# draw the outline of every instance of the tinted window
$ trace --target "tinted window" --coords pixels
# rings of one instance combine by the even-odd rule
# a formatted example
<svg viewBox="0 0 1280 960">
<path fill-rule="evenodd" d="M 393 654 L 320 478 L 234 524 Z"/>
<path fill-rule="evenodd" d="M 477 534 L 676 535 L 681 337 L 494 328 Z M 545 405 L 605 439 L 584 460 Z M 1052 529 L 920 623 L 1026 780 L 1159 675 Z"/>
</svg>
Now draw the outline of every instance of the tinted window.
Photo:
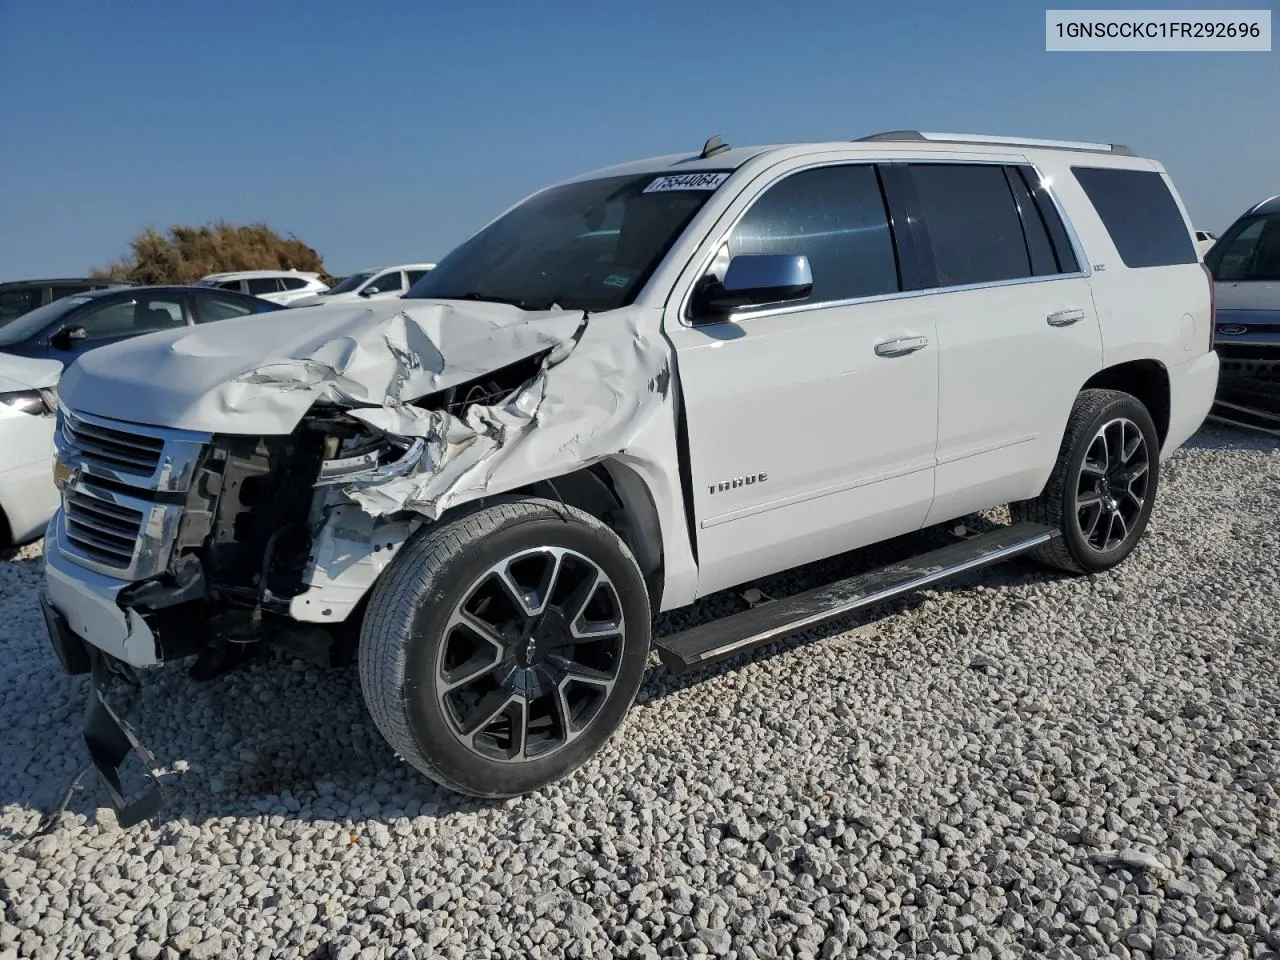
<svg viewBox="0 0 1280 960">
<path fill-rule="evenodd" d="M 252 278 L 248 279 L 248 292 L 252 295 L 260 295 L 266 293 L 274 293 L 280 291 L 280 278 L 268 277 L 266 278 Z"/>
<path fill-rule="evenodd" d="M 798 172 L 773 185 L 751 206 L 729 236 L 727 250 L 714 271 L 721 277 L 730 256 L 758 254 L 805 255 L 813 273 L 813 290 L 809 302 L 833 301 L 895 292 L 899 289 L 896 261 L 881 189 L 875 169 L 870 164 L 826 167 Z"/>
<path fill-rule="evenodd" d="M 196 322 L 205 323 L 247 315 L 255 312 L 255 306 L 250 303 L 228 297 L 212 296 L 196 294 Z"/>
<path fill-rule="evenodd" d="M 242 281 L 238 280 L 231 280 L 217 283 L 217 288 L 241 292 L 242 290 Z"/>
<path fill-rule="evenodd" d="M 186 325 L 181 303 L 175 299 L 157 297 L 117 301 L 86 311 L 75 319 L 74 325 L 84 329 L 88 340 L 94 340 L 137 335 Z"/>
<path fill-rule="evenodd" d="M 412 270 L 406 272 L 408 286 L 411 286 L 424 276 L 429 271 L 423 270 Z"/>
<path fill-rule="evenodd" d="M 1037 276 L 1053 275 L 1060 272 L 1047 229 L 1040 211 L 1036 206 L 1022 178 L 1015 169 L 1008 168 L 1006 174 L 1022 222 L 1024 237 L 1030 258 L 1032 273 Z"/>
<path fill-rule="evenodd" d="M 1045 184 L 1033 168 L 1026 166 L 1017 168 L 1023 184 L 1031 195 L 1043 223 L 1047 229 L 1059 270 L 1063 273 L 1074 273 L 1080 270 L 1078 261 L 1062 220 Z"/>
<path fill-rule="evenodd" d="M 92 285 L 86 284 L 79 285 L 63 285 L 53 286 L 51 290 L 51 300 L 57 300 L 69 296 L 89 291 Z"/>
<path fill-rule="evenodd" d="M 1163 176 L 1153 171 L 1074 167 L 1072 171 L 1102 220 L 1126 267 L 1143 267 L 1195 263 L 1198 258 L 1189 230 Z"/>
<path fill-rule="evenodd" d="M 396 292 L 403 289 L 402 275 L 398 270 L 378 275 L 366 288 L 369 292 Z"/>
<path fill-rule="evenodd" d="M 284 290 L 296 290 L 304 288 L 308 281 L 304 278 L 296 277 L 279 278 Z"/>
<path fill-rule="evenodd" d="M 1206 257 L 1206 263 L 1217 281 L 1280 281 L 1280 213 L 1258 217 L 1233 228 L 1219 241 Z"/>
<path fill-rule="evenodd" d="M 22 315 L 41 305 L 41 288 L 17 288 L 0 291 L 0 323 Z"/>
<path fill-rule="evenodd" d="M 1025 278 L 1031 275 L 1030 260 L 1017 207 L 1002 167 L 995 165 L 935 164 L 910 164 L 909 168 L 928 236 L 938 286 L 955 286 Z"/>
</svg>

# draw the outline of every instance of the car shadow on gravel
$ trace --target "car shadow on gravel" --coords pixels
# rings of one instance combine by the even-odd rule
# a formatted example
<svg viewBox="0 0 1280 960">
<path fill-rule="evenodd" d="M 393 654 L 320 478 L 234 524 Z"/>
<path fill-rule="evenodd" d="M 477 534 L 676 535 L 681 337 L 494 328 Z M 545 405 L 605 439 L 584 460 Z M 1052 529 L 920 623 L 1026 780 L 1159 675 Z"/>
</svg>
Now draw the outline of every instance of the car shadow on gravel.
<svg viewBox="0 0 1280 960">
<path fill-rule="evenodd" d="M 654 637 L 668 636 L 724 616 L 745 611 L 751 607 L 741 594 L 752 586 L 774 601 L 800 592 L 906 560 L 955 541 L 952 522 L 818 561 L 704 598 L 690 607 L 659 615 L 654 626 Z M 925 601 L 923 595 L 916 593 L 878 604 L 789 636 L 778 641 L 679 676 L 661 667 L 649 670 L 640 697 L 648 702 L 675 694 L 711 679 L 740 669 L 750 663 L 779 655 L 915 609 Z M 931 589 L 962 590 L 977 584 L 1010 587 L 1049 583 L 1065 576 L 1020 557 L 946 581 Z M 969 533 L 988 533 L 1009 523 L 1006 509 L 967 517 L 961 521 Z"/>
<path fill-rule="evenodd" d="M 192 681 L 181 662 L 145 671 L 138 690 L 116 684 L 111 702 L 156 756 L 169 797 L 157 821 L 198 823 L 226 817 L 280 816 L 287 819 L 335 822 L 447 816 L 492 810 L 506 802 L 467 798 L 439 787 L 396 758 L 366 713 L 356 667 L 318 668 L 271 653 L 258 662 L 205 684 Z M 774 600 L 910 557 L 953 541 L 951 526 L 930 529 L 813 563 L 750 583 Z M 647 671 L 638 699 L 647 703 L 667 697 L 744 666 L 912 609 L 924 600 L 918 595 L 882 604 L 709 667 L 678 676 L 658 665 Z M 686 608 L 658 616 L 654 636 L 663 636 L 749 608 L 741 593 L 744 587 L 711 595 Z M 963 589 L 976 583 L 1012 587 L 1047 582 L 1061 576 L 1020 559 L 961 577 L 941 589 Z M 0 795 L 0 806 L 13 802 L 47 811 L 67 786 L 53 775 L 41 778 L 37 794 Z M 91 819 L 105 801 L 94 776 L 89 778 L 67 808 Z M 85 682 L 69 719 L 60 725 L 63 749 L 79 751 L 79 716 L 89 689 Z M 984 515 L 964 519 L 969 531 L 982 533 L 1001 525 L 1007 518 Z M 136 763 L 126 792 L 134 795 L 145 782 Z"/>
</svg>

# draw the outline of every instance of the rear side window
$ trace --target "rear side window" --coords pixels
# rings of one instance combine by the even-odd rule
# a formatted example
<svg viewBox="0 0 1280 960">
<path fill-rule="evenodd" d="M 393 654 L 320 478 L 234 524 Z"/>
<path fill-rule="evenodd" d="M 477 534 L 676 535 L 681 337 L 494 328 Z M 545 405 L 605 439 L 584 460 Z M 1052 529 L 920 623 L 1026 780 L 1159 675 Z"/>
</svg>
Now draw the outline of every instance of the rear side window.
<svg viewBox="0 0 1280 960">
<path fill-rule="evenodd" d="M 793 174 L 772 186 L 753 204 L 732 231 L 728 241 L 728 256 L 759 254 L 803 255 L 809 259 L 814 282 L 810 303 L 836 301 L 896 292 L 899 288 L 896 260 L 883 198 L 876 171 L 870 164 L 815 168 Z"/>
<path fill-rule="evenodd" d="M 423 270 L 406 271 L 408 285 L 411 286 L 423 277 L 429 271 Z"/>
<path fill-rule="evenodd" d="M 1131 268 L 1197 263 L 1198 258 L 1189 230 L 1163 176 L 1157 172 L 1106 168 L 1073 167 L 1072 171 L 1101 218 L 1124 264 Z"/>
<path fill-rule="evenodd" d="M 0 291 L 0 322 L 20 316 L 40 306 L 41 288 L 17 288 Z"/>
<path fill-rule="evenodd" d="M 1049 235 L 1059 273 L 1075 273 L 1080 271 L 1079 263 L 1062 219 L 1045 184 L 1033 167 L 1021 166 L 1016 169 L 1020 179 L 1032 198 L 1034 204 Z"/>
<path fill-rule="evenodd" d="M 296 290 L 304 288 L 307 284 L 307 280 L 300 277 L 288 277 L 279 279 L 283 286 L 284 290 Z"/>
<path fill-rule="evenodd" d="M 957 286 L 1026 278 L 1033 275 L 1021 218 L 1003 167 L 995 165 L 938 164 L 908 164 L 932 252 L 937 286 Z"/>
<path fill-rule="evenodd" d="M 269 277 L 265 278 L 250 278 L 248 281 L 248 292 L 252 295 L 263 295 L 261 294 L 280 292 L 280 278 Z"/>
<path fill-rule="evenodd" d="M 91 285 L 86 284 L 82 285 L 61 285 L 53 286 L 51 290 L 51 300 L 58 300 L 66 297 L 85 292 L 91 289 Z"/>
</svg>

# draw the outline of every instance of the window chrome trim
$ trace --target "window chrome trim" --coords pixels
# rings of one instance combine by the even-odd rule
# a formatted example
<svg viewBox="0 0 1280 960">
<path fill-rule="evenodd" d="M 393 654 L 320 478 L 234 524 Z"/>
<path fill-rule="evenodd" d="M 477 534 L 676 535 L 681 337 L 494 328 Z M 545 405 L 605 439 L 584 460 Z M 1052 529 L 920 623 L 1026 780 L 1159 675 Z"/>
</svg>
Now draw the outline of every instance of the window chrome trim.
<svg viewBox="0 0 1280 960">
<path fill-rule="evenodd" d="M 846 307 L 874 303 L 921 298 L 927 296 L 1000 288 L 1046 282 L 1085 278 L 1083 272 L 1067 273 L 943 287 L 934 287 L 873 296 L 815 303 L 799 303 L 733 313 L 723 320 L 697 324 L 687 324 L 692 327 L 709 326 L 719 323 L 734 323 L 757 318 L 784 315 L 811 310 Z"/>
<path fill-rule="evenodd" d="M 679 323 L 686 328 L 738 322 L 742 320 L 785 315 L 806 311 L 915 298 L 928 295 L 993 288 L 1068 279 L 1088 279 L 1093 272 L 1073 224 L 1065 210 L 1051 180 L 1047 180 L 1039 165 L 1028 160 L 1012 161 L 1005 159 L 937 159 L 925 157 L 881 157 L 816 161 L 792 169 L 770 182 L 737 214 L 704 255 L 701 265 L 682 297 L 677 316 Z M 730 234 L 767 191 L 794 174 L 823 167 L 901 164 L 937 164 L 1024 166 L 1033 170 L 1063 225 L 1079 267 L 1077 271 L 971 284 L 932 287 L 862 297 L 790 304 L 734 312 L 722 320 L 709 323 L 693 323 L 690 308 L 694 288 L 704 276 Z"/>
</svg>

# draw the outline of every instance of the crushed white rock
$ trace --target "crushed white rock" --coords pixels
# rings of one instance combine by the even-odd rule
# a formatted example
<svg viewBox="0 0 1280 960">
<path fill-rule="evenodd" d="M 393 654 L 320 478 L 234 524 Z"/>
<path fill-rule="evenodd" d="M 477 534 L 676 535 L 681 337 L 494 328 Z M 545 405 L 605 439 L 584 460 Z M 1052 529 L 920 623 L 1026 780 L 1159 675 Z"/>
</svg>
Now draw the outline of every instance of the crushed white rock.
<svg viewBox="0 0 1280 960">
<path fill-rule="evenodd" d="M 59 674 L 36 604 L 38 550 L 0 563 L 0 958 L 356 957 L 874 957 L 1263 957 L 1280 950 L 1280 576 L 1280 454 L 1271 440 L 1209 427 L 1170 465 L 1148 539 L 1123 568 L 1098 578 L 1067 578 L 1026 564 L 1003 566 L 881 612 L 874 631 L 851 631 L 849 622 L 687 685 L 655 669 L 622 732 L 575 777 L 522 800 L 486 805 L 439 791 L 393 757 L 362 709 L 356 672 L 262 666 L 198 687 L 176 665 L 147 673 L 141 690 L 120 700 L 126 716 L 172 774 L 173 798 L 165 820 L 123 832 L 96 811 L 97 788 L 78 794 L 49 837 L 23 843 L 85 760 L 79 736 L 86 681 Z M 893 550 L 838 559 L 758 585 L 775 598 Z M 663 631 L 743 605 L 724 594 L 661 620 Z"/>
</svg>

